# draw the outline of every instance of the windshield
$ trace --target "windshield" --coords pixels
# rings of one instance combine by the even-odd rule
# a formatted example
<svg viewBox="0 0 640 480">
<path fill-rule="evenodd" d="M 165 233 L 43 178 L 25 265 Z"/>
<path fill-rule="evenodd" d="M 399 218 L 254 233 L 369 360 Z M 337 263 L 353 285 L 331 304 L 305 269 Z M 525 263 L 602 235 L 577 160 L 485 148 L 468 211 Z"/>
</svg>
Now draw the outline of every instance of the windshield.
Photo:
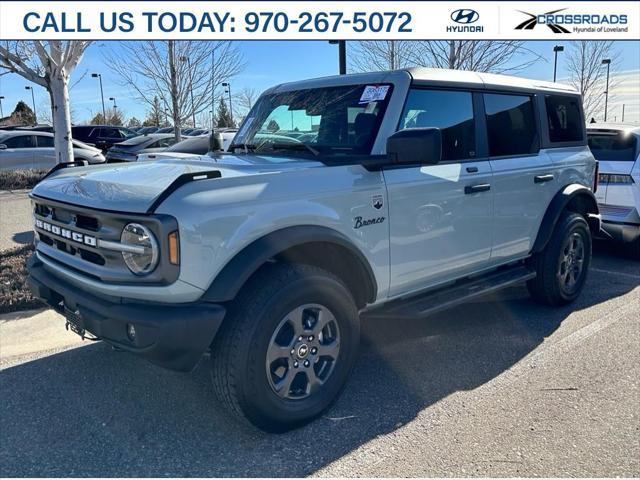
<svg viewBox="0 0 640 480">
<path fill-rule="evenodd" d="M 636 139 L 634 135 L 619 133 L 602 133 L 596 134 L 588 133 L 588 144 L 594 157 L 598 160 L 605 161 L 626 161 L 633 162 L 635 159 L 636 143 Z"/>
<path fill-rule="evenodd" d="M 340 156 L 357 154 L 366 155 L 370 153 L 391 94 L 392 85 L 368 85 L 362 84 L 301 90 L 278 93 L 262 96 L 250 112 L 234 140 L 234 147 L 243 147 L 260 152 L 274 152 L 284 151 L 288 154 L 294 152 L 306 155 Z"/>
</svg>

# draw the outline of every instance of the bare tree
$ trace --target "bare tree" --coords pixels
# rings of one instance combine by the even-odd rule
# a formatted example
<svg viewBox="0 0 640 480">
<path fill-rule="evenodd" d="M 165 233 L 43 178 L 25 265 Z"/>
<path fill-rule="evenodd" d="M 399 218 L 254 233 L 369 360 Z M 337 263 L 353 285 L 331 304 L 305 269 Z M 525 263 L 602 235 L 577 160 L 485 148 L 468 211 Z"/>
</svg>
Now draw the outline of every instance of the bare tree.
<svg viewBox="0 0 640 480">
<path fill-rule="evenodd" d="M 119 51 L 113 50 L 106 55 L 113 69 L 120 75 L 123 84 L 133 89 L 140 100 L 153 107 L 156 96 L 161 100 L 163 109 L 169 112 L 172 118 L 177 140 L 180 140 L 180 127 L 186 122 L 210 107 L 216 86 L 231 79 L 244 68 L 243 58 L 238 49 L 230 42 L 180 41 L 163 41 L 125 42 L 119 46 Z"/>
<path fill-rule="evenodd" d="M 44 41 L 7 41 L 0 43 L 0 70 L 15 73 L 32 82 L 45 88 L 49 93 L 51 104 L 54 133 L 55 154 L 59 163 L 73 161 L 73 150 L 71 140 L 71 114 L 69 96 L 69 79 L 72 72 L 81 60 L 84 53 L 91 43 L 90 41 Z"/>
<path fill-rule="evenodd" d="M 411 41 L 404 41 L 391 40 L 387 41 L 362 41 L 349 43 L 347 48 L 350 70 L 360 72 L 379 70 L 390 70 L 414 66 L 416 58 L 414 50 L 419 46 L 419 42 Z"/>
<path fill-rule="evenodd" d="M 252 109 L 253 105 L 259 96 L 259 94 L 255 88 L 244 87 L 236 97 L 236 101 L 240 109 L 241 115 L 245 115 Z"/>
<path fill-rule="evenodd" d="M 608 58 L 612 61 L 610 67 L 614 68 L 619 58 L 619 52 L 614 51 L 614 41 L 574 41 L 570 46 L 567 62 L 567 69 L 569 73 L 569 83 L 581 93 L 583 101 L 583 108 L 587 119 L 596 117 L 602 111 L 606 87 L 606 70 L 601 61 Z M 609 92 L 615 87 L 616 82 L 613 78 L 609 83 Z"/>
<path fill-rule="evenodd" d="M 413 49 L 414 53 L 413 63 L 440 68 L 444 68 L 482 72 L 501 73 L 514 73 L 525 69 L 543 58 L 525 46 L 525 42 L 519 41 L 471 41 L 467 40 L 459 41 L 451 40 L 449 41 L 421 41 L 419 46 Z"/>
</svg>

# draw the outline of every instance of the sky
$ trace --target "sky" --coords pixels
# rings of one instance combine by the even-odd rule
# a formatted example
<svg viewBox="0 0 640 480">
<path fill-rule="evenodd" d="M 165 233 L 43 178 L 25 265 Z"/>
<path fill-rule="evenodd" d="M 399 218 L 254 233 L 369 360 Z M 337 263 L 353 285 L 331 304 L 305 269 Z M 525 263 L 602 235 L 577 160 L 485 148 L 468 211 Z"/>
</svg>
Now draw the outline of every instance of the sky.
<svg viewBox="0 0 640 480">
<path fill-rule="evenodd" d="M 232 92 L 239 92 L 246 86 L 260 92 L 273 85 L 285 82 L 336 74 L 338 73 L 338 57 L 337 46 L 324 41 L 242 41 L 235 43 L 243 54 L 246 64 L 245 70 L 231 81 Z M 96 42 L 90 46 L 80 64 L 72 75 L 70 96 L 74 123 L 86 122 L 101 110 L 99 79 L 91 77 L 90 73 L 98 73 L 102 75 L 106 107 L 113 105 L 108 97 L 115 97 L 118 107 L 128 117 L 134 116 L 141 120 L 145 117 L 147 106 L 137 100 L 134 93 L 121 85 L 118 76 L 111 70 L 105 59 L 106 52 L 110 50 L 118 51 L 118 42 Z M 610 120 L 621 120 L 622 106 L 625 102 L 625 121 L 640 123 L 640 41 L 617 41 L 615 47 L 620 53 L 618 62 L 613 68 L 617 81 L 616 89 L 612 88 L 608 114 Z M 542 56 L 543 60 L 520 72 L 518 76 L 536 79 L 553 80 L 553 47 L 558 41 L 531 41 L 526 43 L 526 47 Z M 14 74 L 0 76 L 0 95 L 5 97 L 2 103 L 4 115 L 8 115 L 20 99 L 31 105 L 31 92 L 24 88 L 29 82 Z M 36 109 L 43 112 L 48 109 L 48 95 L 42 87 L 35 85 L 34 89 Z M 567 75 L 565 59 L 566 50 L 558 56 L 558 81 L 566 81 Z M 351 52 L 347 43 L 347 56 Z M 85 73 L 85 77 L 77 81 Z"/>
</svg>

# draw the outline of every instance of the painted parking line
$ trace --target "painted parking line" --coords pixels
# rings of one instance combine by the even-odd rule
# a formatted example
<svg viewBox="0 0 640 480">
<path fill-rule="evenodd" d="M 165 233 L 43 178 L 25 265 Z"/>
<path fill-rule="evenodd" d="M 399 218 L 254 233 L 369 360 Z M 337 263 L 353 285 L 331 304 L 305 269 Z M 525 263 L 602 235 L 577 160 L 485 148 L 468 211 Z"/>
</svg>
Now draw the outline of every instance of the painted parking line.
<svg viewBox="0 0 640 480">
<path fill-rule="evenodd" d="M 640 280 L 640 275 L 625 273 L 611 270 L 595 268 L 591 267 L 593 268 L 588 269 L 595 272 L 609 274 L 617 276 L 621 276 L 627 278 L 631 278 L 636 280 Z"/>
</svg>

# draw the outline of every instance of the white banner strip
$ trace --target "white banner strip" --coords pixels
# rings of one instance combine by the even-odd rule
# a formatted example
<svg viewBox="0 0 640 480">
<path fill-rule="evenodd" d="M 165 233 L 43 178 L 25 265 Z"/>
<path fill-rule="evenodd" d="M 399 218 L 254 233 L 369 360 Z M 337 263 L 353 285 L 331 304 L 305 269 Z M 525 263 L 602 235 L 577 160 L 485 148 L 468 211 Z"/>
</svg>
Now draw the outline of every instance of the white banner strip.
<svg viewBox="0 0 640 480">
<path fill-rule="evenodd" d="M 625 1 L 503 2 L 359 1 L 224 1 L 93 1 L 0 1 L 0 38 L 6 40 L 38 39 L 129 40 L 157 39 L 226 40 L 300 40 L 468 39 L 505 39 L 528 40 L 593 39 L 637 40 L 640 36 L 640 1 Z"/>
</svg>

